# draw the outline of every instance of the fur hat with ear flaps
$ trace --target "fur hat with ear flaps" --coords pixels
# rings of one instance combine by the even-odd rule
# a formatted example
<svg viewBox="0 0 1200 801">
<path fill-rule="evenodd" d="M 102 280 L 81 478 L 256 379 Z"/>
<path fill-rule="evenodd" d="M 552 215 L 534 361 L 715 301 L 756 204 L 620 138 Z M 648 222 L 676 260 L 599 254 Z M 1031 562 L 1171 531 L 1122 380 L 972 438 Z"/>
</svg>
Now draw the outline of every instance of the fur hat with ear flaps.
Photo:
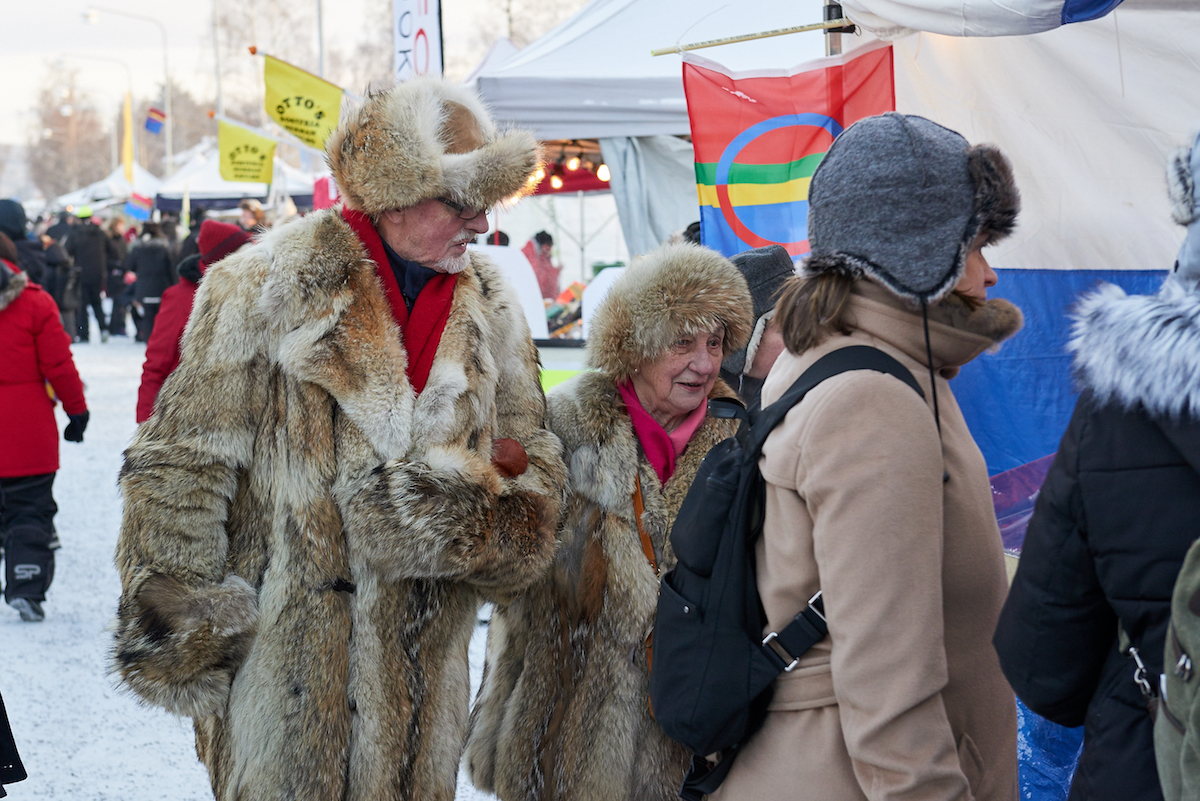
<svg viewBox="0 0 1200 801">
<path fill-rule="evenodd" d="M 808 232 L 811 251 L 804 264 L 804 275 L 842 274 L 854 279 L 871 278 L 899 296 L 914 302 L 936 302 L 954 289 L 965 269 L 966 259 L 977 236 L 983 234 L 990 245 L 1013 231 L 1020 203 L 1009 160 L 994 146 L 971 146 L 962 135 L 922 117 L 892 112 L 860 120 L 837 138 L 812 177 L 809 194 Z"/>
<path fill-rule="evenodd" d="M 626 381 L 644 361 L 655 359 L 664 354 L 679 337 L 724 326 L 723 353 L 735 352 L 746 344 L 751 328 L 753 303 L 745 278 L 731 262 L 708 248 L 688 243 L 665 244 L 638 258 L 612 286 L 590 322 L 587 346 L 587 361 L 589 365 L 611 376 L 619 383 Z"/>
<path fill-rule="evenodd" d="M 325 157 L 347 205 L 370 215 L 411 206 L 428 198 L 447 197 L 474 208 L 486 208 L 526 191 L 531 177 L 539 165 L 538 143 L 526 130 L 499 132 L 479 98 L 471 91 L 438 78 L 422 76 L 397 84 L 382 92 L 371 94 L 357 110 L 348 114 L 328 140 Z"/>
</svg>

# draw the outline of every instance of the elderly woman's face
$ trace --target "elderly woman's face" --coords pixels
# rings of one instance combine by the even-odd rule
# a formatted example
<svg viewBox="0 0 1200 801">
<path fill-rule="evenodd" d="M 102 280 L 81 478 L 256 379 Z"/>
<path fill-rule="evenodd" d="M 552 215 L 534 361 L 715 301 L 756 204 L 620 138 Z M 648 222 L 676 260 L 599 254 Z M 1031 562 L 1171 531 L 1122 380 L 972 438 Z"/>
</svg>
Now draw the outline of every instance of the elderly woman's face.
<svg viewBox="0 0 1200 801">
<path fill-rule="evenodd" d="M 634 384 L 639 397 L 648 412 L 670 431 L 706 400 L 718 376 L 723 356 L 724 327 L 718 326 L 715 330 L 698 332 L 680 338 L 664 353 L 657 358 L 643 363 L 634 377 Z"/>
</svg>

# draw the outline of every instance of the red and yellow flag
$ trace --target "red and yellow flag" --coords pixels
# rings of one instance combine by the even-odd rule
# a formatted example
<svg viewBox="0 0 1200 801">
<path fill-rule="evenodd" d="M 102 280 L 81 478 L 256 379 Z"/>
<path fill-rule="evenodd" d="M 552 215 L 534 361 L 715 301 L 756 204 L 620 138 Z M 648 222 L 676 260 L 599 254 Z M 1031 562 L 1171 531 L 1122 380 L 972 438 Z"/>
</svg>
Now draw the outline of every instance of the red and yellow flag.
<svg viewBox="0 0 1200 801">
<path fill-rule="evenodd" d="M 856 120 L 895 109 L 891 45 L 870 46 L 850 54 L 821 59 L 794 70 L 735 74 L 717 64 L 689 53 L 684 56 L 683 77 L 696 160 L 695 165 L 701 217 L 701 236 L 704 244 L 728 256 L 770 244 L 782 244 L 793 257 L 807 253 L 807 201 L 810 178 L 837 135 Z"/>
</svg>

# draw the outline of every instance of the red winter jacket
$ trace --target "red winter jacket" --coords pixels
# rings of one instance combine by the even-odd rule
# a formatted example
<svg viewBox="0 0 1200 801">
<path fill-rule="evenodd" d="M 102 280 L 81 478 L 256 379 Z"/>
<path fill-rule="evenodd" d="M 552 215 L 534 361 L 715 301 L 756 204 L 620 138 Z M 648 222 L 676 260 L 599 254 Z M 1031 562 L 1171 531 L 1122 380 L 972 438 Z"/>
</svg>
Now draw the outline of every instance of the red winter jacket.
<svg viewBox="0 0 1200 801">
<path fill-rule="evenodd" d="M 153 413 L 157 396 L 165 380 L 180 362 L 180 343 L 189 318 L 198 284 L 185 278 L 181 277 L 178 283 L 163 291 L 161 304 L 147 346 L 142 378 L 139 388 L 136 417 L 139 424 L 148 419 Z"/>
<path fill-rule="evenodd" d="M 73 361 L 70 346 L 71 340 L 64 330 L 56 303 L 39 285 L 29 282 L 25 273 L 15 273 L 15 266 L 0 261 L 0 271 L 6 271 L 7 285 L 0 293 L 0 420 L 0 477 L 11 478 L 56 472 L 59 468 L 58 429 L 52 402 L 46 387 L 47 380 L 69 415 L 81 414 L 87 410 L 82 383 Z"/>
</svg>

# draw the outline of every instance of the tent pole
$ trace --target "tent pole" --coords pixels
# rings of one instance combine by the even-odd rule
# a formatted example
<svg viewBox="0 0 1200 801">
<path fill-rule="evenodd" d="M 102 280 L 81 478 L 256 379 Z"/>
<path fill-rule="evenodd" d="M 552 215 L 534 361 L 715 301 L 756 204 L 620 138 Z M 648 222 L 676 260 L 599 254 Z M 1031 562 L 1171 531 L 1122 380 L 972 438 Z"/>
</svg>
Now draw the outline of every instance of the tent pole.
<svg viewBox="0 0 1200 801">
<path fill-rule="evenodd" d="M 844 29 L 844 32 L 854 32 L 853 23 L 844 17 L 823 22 L 772 30 L 763 32 L 736 36 L 656 49 L 651 51 L 651 56 L 659 56 L 691 50 L 760 39 L 795 33 L 836 28 Z"/>
<path fill-rule="evenodd" d="M 586 249 L 585 226 L 584 201 L 584 191 L 578 191 L 577 196 L 579 205 L 580 221 L 580 235 L 579 239 L 580 251 L 580 275 L 582 279 L 585 274 L 586 268 L 585 249 Z"/>
</svg>

